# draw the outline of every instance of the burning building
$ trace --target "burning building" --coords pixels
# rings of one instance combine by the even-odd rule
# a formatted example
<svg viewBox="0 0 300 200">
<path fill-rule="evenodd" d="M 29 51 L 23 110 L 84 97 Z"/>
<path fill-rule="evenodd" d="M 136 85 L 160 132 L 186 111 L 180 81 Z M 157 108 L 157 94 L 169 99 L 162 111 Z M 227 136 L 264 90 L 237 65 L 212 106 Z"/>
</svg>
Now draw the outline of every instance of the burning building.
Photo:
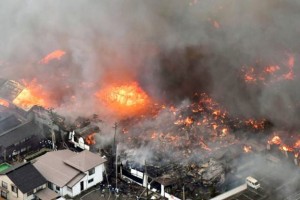
<svg viewBox="0 0 300 200">
<path fill-rule="evenodd" d="M 111 147 L 114 140 L 119 148 L 117 152 L 122 162 L 134 162 L 143 165 L 144 161 L 163 164 L 175 162 L 182 168 L 194 167 L 200 168 L 219 152 L 225 152 L 234 145 L 243 154 L 255 153 L 257 149 L 269 139 L 274 131 L 285 131 L 280 137 L 283 143 L 270 142 L 268 147 L 291 158 L 298 156 L 298 149 L 293 146 L 297 139 L 285 140 L 289 132 L 295 132 L 299 129 L 300 97 L 298 90 L 300 73 L 299 68 L 299 6 L 296 0 L 281 1 L 235 0 L 226 3 L 219 1 L 176 0 L 172 3 L 165 1 L 157 2 L 153 1 L 143 2 L 136 0 L 120 3 L 114 0 L 106 2 L 64 3 L 30 3 L 19 7 L 10 2 L 0 8 L 0 22 L 4 31 L 0 33 L 3 43 L 0 47 L 0 75 L 9 80 L 0 80 L 0 105 L 14 110 L 20 114 L 15 117 L 8 115 L 3 117 L 3 123 L 10 128 L 15 125 L 8 125 L 16 119 L 36 124 L 47 133 L 47 139 L 55 135 L 57 142 L 75 145 L 85 149 L 91 146 L 99 148 Z M 75 122 L 78 116 L 85 118 L 96 113 L 104 123 L 94 123 L 84 122 L 78 127 Z M 221 167 L 213 161 L 206 165 L 216 166 L 217 172 L 226 171 L 229 158 Z M 256 140 L 258 144 L 248 144 L 248 140 Z M 113 130 L 112 125 L 118 121 L 118 128 Z M 216 176 L 216 180 L 223 180 L 223 176 Z M 208 174 L 198 173 L 203 178 Z M 203 184 L 207 180 L 199 179 Z M 72 13 L 82 13 L 77 16 Z"/>
</svg>

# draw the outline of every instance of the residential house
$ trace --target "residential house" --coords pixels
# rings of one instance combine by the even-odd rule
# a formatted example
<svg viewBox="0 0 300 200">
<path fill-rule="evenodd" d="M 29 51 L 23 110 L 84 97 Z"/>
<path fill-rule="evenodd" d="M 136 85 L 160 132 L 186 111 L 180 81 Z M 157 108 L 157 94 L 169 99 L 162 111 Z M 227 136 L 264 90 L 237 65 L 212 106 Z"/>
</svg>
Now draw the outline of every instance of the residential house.
<svg viewBox="0 0 300 200">
<path fill-rule="evenodd" d="M 58 151 L 49 152 L 42 156 L 38 158 L 34 165 L 41 174 L 47 179 L 48 183 L 48 187 L 63 196 L 67 195 L 73 197 L 79 194 L 83 191 L 103 181 L 103 176 L 105 169 L 104 164 L 107 160 L 96 154 L 86 150 L 79 153 L 74 152 L 69 150 L 60 150 Z"/>
<path fill-rule="evenodd" d="M 33 151 L 37 150 L 42 147 L 40 141 L 44 138 L 43 133 L 43 129 L 42 129 L 33 121 L 28 121 L 26 122 L 22 122 L 11 128 L 9 128 L 0 133 L 0 160 L 4 160 L 3 161 L 16 159 L 18 156 L 24 154 L 29 151 Z M 2 124 L 0 118 L 0 125 Z M 12 119 L 14 118 L 9 117 Z"/>
<path fill-rule="evenodd" d="M 48 200 L 55 199 L 59 196 L 55 193 L 47 188 L 47 181 L 31 163 L 24 163 L 11 167 L 5 170 L 0 173 L 0 188 L 1 192 L 0 194 L 2 199 L 15 200 L 26 200 L 39 199 Z"/>
</svg>

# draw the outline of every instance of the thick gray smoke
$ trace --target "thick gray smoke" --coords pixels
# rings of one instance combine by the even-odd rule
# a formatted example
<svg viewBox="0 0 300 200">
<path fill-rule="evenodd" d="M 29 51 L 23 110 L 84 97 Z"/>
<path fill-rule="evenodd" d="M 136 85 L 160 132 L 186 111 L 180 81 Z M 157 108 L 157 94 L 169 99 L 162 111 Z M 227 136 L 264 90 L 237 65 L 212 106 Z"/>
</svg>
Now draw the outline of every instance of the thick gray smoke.
<svg viewBox="0 0 300 200">
<path fill-rule="evenodd" d="M 300 98 L 297 92 L 300 74 L 298 68 L 299 62 L 300 4 L 299 0 L 268 0 L 263 2 L 258 0 L 202 1 L 174 0 L 144 1 L 137 0 L 83 1 L 11 1 L 5 0 L 0 2 L 1 41 L 0 46 L 1 76 L 6 79 L 29 80 L 35 79 L 48 90 L 61 109 L 75 115 L 89 114 L 99 110 L 98 102 L 94 98 L 95 91 L 99 90 L 105 81 L 137 80 L 150 95 L 163 101 L 180 102 L 184 99 L 191 97 L 194 92 L 206 92 L 215 97 L 234 114 L 268 118 L 276 124 L 295 125 L 299 118 L 297 110 Z M 252 66 L 258 70 L 267 65 L 285 65 L 288 53 L 294 55 L 295 59 L 294 73 L 295 81 L 281 81 L 270 85 L 260 84 L 248 85 L 243 81 L 242 66 Z M 43 57 L 56 49 L 64 50 L 67 54 L 59 61 L 53 61 L 47 65 L 37 64 Z M 77 103 L 72 103 L 75 97 Z"/>
</svg>

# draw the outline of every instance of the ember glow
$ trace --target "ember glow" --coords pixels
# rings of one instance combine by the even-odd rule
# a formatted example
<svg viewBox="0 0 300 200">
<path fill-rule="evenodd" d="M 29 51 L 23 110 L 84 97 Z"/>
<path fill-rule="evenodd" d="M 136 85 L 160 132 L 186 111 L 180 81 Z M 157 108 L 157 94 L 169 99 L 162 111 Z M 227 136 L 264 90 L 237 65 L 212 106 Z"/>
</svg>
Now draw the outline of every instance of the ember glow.
<svg viewBox="0 0 300 200">
<path fill-rule="evenodd" d="M 52 52 L 46 56 L 41 60 L 40 59 L 39 63 L 44 64 L 48 64 L 50 61 L 55 60 L 60 60 L 62 56 L 64 56 L 66 52 L 65 52 L 61 50 L 57 50 Z"/>
<path fill-rule="evenodd" d="M 122 136 L 128 145 L 135 149 L 136 145 L 136 141 L 144 141 L 146 144 L 151 143 L 153 150 L 158 150 L 162 154 L 166 153 L 170 156 L 168 152 L 173 152 L 176 158 L 187 159 L 199 154 L 206 155 L 220 149 L 225 148 L 238 142 L 237 138 L 235 136 L 239 130 L 248 130 L 252 132 L 259 132 L 265 130 L 265 120 L 241 119 L 235 118 L 231 118 L 230 114 L 218 103 L 208 95 L 204 93 L 199 94 L 195 93 L 194 102 L 186 102 L 181 105 L 163 105 L 157 114 L 148 119 L 142 118 L 131 123 L 126 120 L 120 124 L 125 127 Z M 247 146 L 246 152 L 249 152 L 252 148 Z"/>
<path fill-rule="evenodd" d="M 252 147 L 248 145 L 244 145 L 243 149 L 245 153 L 249 153 L 252 152 Z"/>
<path fill-rule="evenodd" d="M 266 66 L 261 69 L 260 69 L 256 66 L 252 66 L 248 67 L 244 66 L 242 68 L 242 72 L 244 77 L 244 81 L 247 83 L 251 84 L 258 83 L 268 84 L 285 80 L 294 80 L 295 75 L 294 74 L 294 67 L 295 59 L 293 55 L 289 54 L 288 53 L 286 57 L 285 55 L 285 61 L 279 64 L 275 64 Z"/>
<path fill-rule="evenodd" d="M 131 83 L 120 85 L 111 85 L 106 87 L 97 93 L 96 92 L 96 97 L 103 102 L 108 105 L 108 107 L 114 111 L 118 112 L 118 114 L 125 115 L 133 115 L 138 113 L 144 110 L 149 101 L 149 97 L 148 96 L 139 85 L 135 82 L 131 82 Z"/>
</svg>

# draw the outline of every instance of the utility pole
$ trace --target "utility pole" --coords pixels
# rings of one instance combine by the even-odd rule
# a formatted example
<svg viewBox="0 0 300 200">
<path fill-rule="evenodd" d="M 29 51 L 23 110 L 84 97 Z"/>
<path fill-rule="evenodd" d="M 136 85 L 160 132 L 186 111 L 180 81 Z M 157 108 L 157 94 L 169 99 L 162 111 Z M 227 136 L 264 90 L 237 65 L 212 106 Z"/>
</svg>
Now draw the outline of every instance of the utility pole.
<svg viewBox="0 0 300 200">
<path fill-rule="evenodd" d="M 183 200 L 185 200 L 185 186 L 183 184 Z"/>
<path fill-rule="evenodd" d="M 113 150 L 117 151 L 116 150 L 116 135 L 118 126 L 117 122 L 115 122 L 113 127 L 115 131 L 114 134 L 114 141 L 113 144 L 114 142 L 113 146 L 114 144 Z"/>
<path fill-rule="evenodd" d="M 116 193 L 118 193 L 117 183 L 118 173 L 118 167 L 117 154 L 117 144 L 116 146 Z"/>
<path fill-rule="evenodd" d="M 117 184 L 118 172 L 118 168 L 117 163 L 118 165 L 117 154 L 117 150 L 116 137 L 117 129 L 118 125 L 116 121 L 113 127 L 115 129 L 114 136 L 114 145 L 113 149 L 115 150 L 115 163 L 116 177 L 115 176 L 116 180 L 116 185 L 115 190 L 116 188 L 116 194 L 118 191 Z"/>
<path fill-rule="evenodd" d="M 146 184 L 146 199 L 148 200 L 148 179 L 147 168 L 147 164 L 145 159 L 145 170 Z"/>
</svg>

